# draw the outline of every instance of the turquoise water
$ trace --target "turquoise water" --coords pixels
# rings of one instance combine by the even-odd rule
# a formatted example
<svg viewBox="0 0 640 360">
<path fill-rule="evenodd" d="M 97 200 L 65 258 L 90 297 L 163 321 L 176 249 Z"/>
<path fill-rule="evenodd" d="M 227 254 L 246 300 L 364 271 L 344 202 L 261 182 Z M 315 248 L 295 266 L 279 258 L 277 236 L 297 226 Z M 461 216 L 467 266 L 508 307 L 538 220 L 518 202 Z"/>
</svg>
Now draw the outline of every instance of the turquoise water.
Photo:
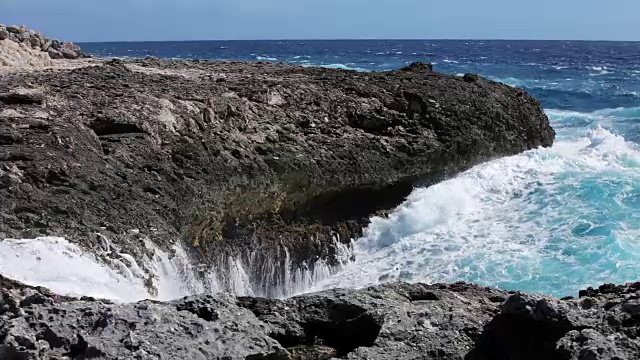
<svg viewBox="0 0 640 360">
<path fill-rule="evenodd" d="M 356 262 L 347 266 L 340 274 L 319 284 L 318 288 L 341 286 L 358 286 L 393 280 L 429 282 L 449 282 L 463 280 L 506 289 L 549 294 L 560 296 L 575 295 L 580 289 L 609 282 L 623 283 L 640 279 L 640 147 L 605 128 L 613 123 L 629 121 L 636 113 L 630 110 L 610 110 L 583 114 L 560 111 L 547 111 L 558 133 L 558 142 L 550 149 L 537 149 L 515 156 L 496 160 L 475 167 L 457 177 L 428 188 L 418 189 L 387 219 L 374 218 L 364 237 L 356 243 Z"/>
</svg>

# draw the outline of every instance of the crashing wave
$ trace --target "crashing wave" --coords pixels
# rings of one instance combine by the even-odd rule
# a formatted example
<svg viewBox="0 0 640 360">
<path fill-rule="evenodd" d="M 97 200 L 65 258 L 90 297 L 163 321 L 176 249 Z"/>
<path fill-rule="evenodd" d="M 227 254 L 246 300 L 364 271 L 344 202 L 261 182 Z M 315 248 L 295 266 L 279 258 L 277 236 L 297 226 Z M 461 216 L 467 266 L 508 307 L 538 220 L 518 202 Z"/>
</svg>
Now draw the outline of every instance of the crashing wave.
<svg viewBox="0 0 640 360">
<path fill-rule="evenodd" d="M 374 218 L 363 238 L 355 243 L 356 262 L 347 265 L 341 273 L 320 282 L 313 290 L 335 287 L 360 287 L 396 280 L 433 283 L 438 282 L 468 281 L 501 288 L 566 296 L 594 283 L 631 281 L 637 277 L 637 265 L 640 260 L 640 223 L 637 216 L 640 206 L 640 149 L 634 144 L 596 124 L 584 132 L 582 137 L 575 138 L 559 141 L 550 149 L 538 149 L 479 165 L 454 178 L 427 188 L 416 189 L 388 218 Z M 613 115 L 633 115 L 637 109 L 611 109 L 583 115 L 601 119 Z M 578 113 L 552 111 L 551 116 L 557 124 L 560 116 L 577 117 Z"/>
</svg>

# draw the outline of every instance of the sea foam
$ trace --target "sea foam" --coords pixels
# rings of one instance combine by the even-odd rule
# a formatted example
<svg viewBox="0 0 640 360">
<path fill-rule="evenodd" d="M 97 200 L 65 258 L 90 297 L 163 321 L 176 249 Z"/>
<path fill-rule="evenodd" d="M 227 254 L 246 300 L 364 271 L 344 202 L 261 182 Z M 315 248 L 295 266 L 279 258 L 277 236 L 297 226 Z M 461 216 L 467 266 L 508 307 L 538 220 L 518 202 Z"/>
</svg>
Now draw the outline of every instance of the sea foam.
<svg viewBox="0 0 640 360">
<path fill-rule="evenodd" d="M 536 149 L 518 155 L 495 160 L 475 167 L 454 178 L 427 188 L 416 189 L 388 218 L 373 218 L 363 238 L 356 242 L 355 250 L 356 262 L 346 266 L 342 272 L 317 284 L 314 290 L 336 287 L 360 287 L 395 280 L 432 283 L 437 282 L 468 281 L 507 289 L 558 295 L 574 295 L 581 288 L 606 282 L 622 282 L 636 280 L 640 261 L 640 187 L 640 151 L 636 145 L 596 124 L 576 138 L 558 141 L 551 149 Z M 634 111 L 619 109 L 602 111 L 583 115 L 601 119 L 611 115 Z M 552 113 L 556 123 L 564 116 L 575 117 L 579 113 Z"/>
</svg>

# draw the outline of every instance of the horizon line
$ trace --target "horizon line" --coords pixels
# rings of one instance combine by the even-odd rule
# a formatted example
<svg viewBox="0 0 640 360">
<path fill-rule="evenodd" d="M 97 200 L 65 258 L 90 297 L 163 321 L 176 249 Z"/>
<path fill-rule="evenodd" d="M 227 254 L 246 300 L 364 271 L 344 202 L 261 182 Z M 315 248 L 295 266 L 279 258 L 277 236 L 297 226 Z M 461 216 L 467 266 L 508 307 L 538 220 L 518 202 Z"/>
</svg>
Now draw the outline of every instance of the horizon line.
<svg viewBox="0 0 640 360">
<path fill-rule="evenodd" d="M 503 38 L 489 39 L 441 38 L 433 38 L 429 39 L 425 38 L 327 38 L 289 39 L 282 38 L 282 39 L 274 38 L 276 39 L 223 39 L 189 40 L 116 40 L 84 41 L 74 41 L 77 43 L 157 43 L 180 42 L 241 42 L 245 41 L 260 42 L 268 42 L 281 41 L 285 42 L 298 41 L 471 41 L 475 42 L 482 41 L 507 41 L 530 42 L 538 41 L 545 42 L 615 42 L 640 43 L 640 40 L 596 40 L 574 39 L 511 39 Z"/>
</svg>

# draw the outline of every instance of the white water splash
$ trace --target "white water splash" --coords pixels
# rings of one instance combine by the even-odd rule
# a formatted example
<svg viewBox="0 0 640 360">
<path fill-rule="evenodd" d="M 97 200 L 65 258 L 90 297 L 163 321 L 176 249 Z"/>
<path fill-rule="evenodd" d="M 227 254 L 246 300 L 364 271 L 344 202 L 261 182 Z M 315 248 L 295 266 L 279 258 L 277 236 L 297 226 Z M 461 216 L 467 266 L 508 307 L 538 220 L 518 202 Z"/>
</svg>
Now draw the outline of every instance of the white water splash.
<svg viewBox="0 0 640 360">
<path fill-rule="evenodd" d="M 220 260 L 215 268 L 206 268 L 194 264 L 181 246 L 174 247 L 171 255 L 155 247 L 149 239 L 143 238 L 142 242 L 152 255 L 137 260 L 129 254 L 123 253 L 105 237 L 98 234 L 102 247 L 93 254 L 85 252 L 76 245 L 61 237 L 42 237 L 34 239 L 6 239 L 0 242 L 0 274 L 33 286 L 44 286 L 59 294 L 74 296 L 89 296 L 108 299 L 118 302 L 130 302 L 144 299 L 169 300 L 200 293 L 223 292 L 240 295 L 283 297 L 302 292 L 312 287 L 319 281 L 336 273 L 340 267 L 332 267 L 322 261 L 306 267 L 292 270 L 293 266 L 287 250 L 283 250 L 286 257 L 284 263 L 273 259 L 260 265 L 260 269 L 256 268 L 257 251 L 243 259 L 228 257 Z M 351 246 L 337 243 L 339 263 L 344 264 L 351 255 Z M 273 277 L 283 279 L 275 283 L 270 282 Z M 262 273 L 261 277 L 251 276 Z"/>
<path fill-rule="evenodd" d="M 373 218 L 363 238 L 357 241 L 355 247 L 356 261 L 334 276 L 321 281 L 312 290 L 340 287 L 362 287 L 395 280 L 415 282 L 450 282 L 463 280 L 497 287 L 565 296 L 574 295 L 581 288 L 606 282 L 622 282 L 636 280 L 640 269 L 640 152 L 637 146 L 600 127 L 596 127 L 578 139 L 557 142 L 553 148 L 532 150 L 520 155 L 495 160 L 475 167 L 454 178 L 427 188 L 416 189 L 388 218 Z M 602 111 L 592 116 L 605 116 L 613 111 Z"/>
</svg>

